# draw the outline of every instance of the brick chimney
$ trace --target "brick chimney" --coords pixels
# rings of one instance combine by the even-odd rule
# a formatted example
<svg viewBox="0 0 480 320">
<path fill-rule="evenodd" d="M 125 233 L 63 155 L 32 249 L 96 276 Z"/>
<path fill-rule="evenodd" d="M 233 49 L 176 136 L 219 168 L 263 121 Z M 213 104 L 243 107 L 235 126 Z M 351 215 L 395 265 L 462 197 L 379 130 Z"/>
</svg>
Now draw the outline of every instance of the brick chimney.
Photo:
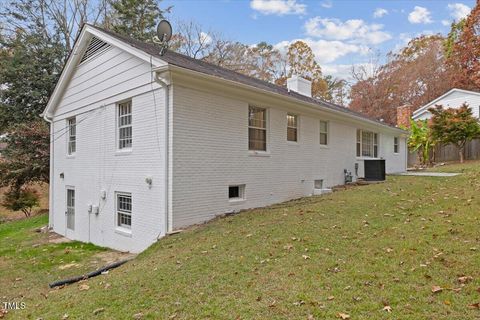
<svg viewBox="0 0 480 320">
<path fill-rule="evenodd" d="M 310 97 L 312 96 L 312 85 L 311 81 L 296 75 L 292 75 L 292 77 L 287 79 L 287 86 L 288 90 L 294 91 L 300 94 Z"/>
<path fill-rule="evenodd" d="M 403 126 L 409 128 L 410 126 L 410 120 L 412 116 L 413 110 L 411 109 L 413 109 L 411 105 L 407 104 L 399 107 L 397 107 L 397 126 L 399 127 Z"/>
</svg>

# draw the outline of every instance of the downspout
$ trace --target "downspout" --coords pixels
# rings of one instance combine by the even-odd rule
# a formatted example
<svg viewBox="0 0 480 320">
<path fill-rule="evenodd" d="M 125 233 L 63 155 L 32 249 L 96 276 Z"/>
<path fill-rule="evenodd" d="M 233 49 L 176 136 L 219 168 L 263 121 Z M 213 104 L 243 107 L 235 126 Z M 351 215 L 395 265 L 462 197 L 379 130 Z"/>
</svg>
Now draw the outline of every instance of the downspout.
<svg viewBox="0 0 480 320">
<path fill-rule="evenodd" d="M 54 182 L 54 140 L 54 136 L 53 118 L 48 116 L 47 113 L 44 113 L 42 118 L 50 124 L 50 138 L 49 136 L 50 144 L 49 175 L 49 220 L 48 224 L 49 228 L 53 228 L 54 226 L 53 212 Z"/>
<path fill-rule="evenodd" d="M 164 189 L 164 200 L 165 222 L 165 235 L 172 231 L 172 226 L 170 223 L 169 188 L 169 176 L 170 172 L 169 165 L 169 140 L 170 136 L 169 127 L 169 121 L 170 115 L 169 111 L 170 107 L 170 93 L 169 95 L 171 81 L 170 80 L 170 74 L 167 70 L 167 72 L 155 72 L 155 81 L 165 90 L 164 96 L 165 100 L 164 107 L 165 105 L 164 124 L 164 136 L 165 140 L 164 143 L 165 147 L 164 156 L 164 162 L 165 166 L 164 179 L 165 184 Z"/>
</svg>

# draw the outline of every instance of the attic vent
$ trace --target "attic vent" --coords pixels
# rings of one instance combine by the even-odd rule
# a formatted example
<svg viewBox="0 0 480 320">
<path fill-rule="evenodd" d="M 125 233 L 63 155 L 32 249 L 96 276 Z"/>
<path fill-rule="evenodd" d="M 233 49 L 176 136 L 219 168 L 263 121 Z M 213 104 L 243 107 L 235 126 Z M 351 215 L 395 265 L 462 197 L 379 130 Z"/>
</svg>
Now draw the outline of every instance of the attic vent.
<svg viewBox="0 0 480 320">
<path fill-rule="evenodd" d="M 111 47 L 110 45 L 99 39 L 95 37 L 92 37 L 88 47 L 85 52 L 80 62 L 80 64 L 84 62 L 93 56 L 102 52 L 106 50 Z"/>
</svg>

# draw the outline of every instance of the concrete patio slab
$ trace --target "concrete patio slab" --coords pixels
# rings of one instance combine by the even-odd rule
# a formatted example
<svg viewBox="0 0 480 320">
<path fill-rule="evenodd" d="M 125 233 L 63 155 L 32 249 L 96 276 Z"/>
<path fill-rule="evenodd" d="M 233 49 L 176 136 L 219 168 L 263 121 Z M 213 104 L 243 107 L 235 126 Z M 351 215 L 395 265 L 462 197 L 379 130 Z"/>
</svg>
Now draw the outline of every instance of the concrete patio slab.
<svg viewBox="0 0 480 320">
<path fill-rule="evenodd" d="M 401 173 L 398 173 L 393 175 L 408 176 L 415 176 L 434 177 L 451 177 L 460 175 L 462 173 L 455 173 L 437 172 L 405 172 Z"/>
</svg>

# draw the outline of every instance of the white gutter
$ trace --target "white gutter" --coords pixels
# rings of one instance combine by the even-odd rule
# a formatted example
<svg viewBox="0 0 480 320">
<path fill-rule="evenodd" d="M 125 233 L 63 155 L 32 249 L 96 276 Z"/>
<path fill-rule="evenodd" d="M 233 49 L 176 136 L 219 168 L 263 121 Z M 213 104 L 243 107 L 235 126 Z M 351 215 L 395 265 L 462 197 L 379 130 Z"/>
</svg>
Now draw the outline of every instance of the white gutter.
<svg viewBox="0 0 480 320">
<path fill-rule="evenodd" d="M 48 117 L 47 112 L 42 114 L 44 120 L 50 124 L 50 138 L 49 136 L 50 145 L 49 174 L 49 223 L 48 221 L 49 228 L 54 228 L 53 212 L 54 182 L 54 140 L 55 142 L 54 136 L 54 132 L 53 119 Z"/>
<path fill-rule="evenodd" d="M 164 88 L 165 94 L 164 92 L 165 102 L 164 107 L 165 111 L 164 120 L 164 132 L 165 140 L 164 161 L 165 169 L 164 176 L 165 174 L 164 180 L 165 184 L 164 189 L 164 200 L 165 222 L 165 233 L 167 234 L 173 230 L 172 226 L 170 223 L 170 215 L 171 217 L 169 202 L 169 172 L 170 174 L 169 165 L 169 140 L 170 136 L 169 131 L 169 110 L 170 106 L 169 99 L 169 94 L 171 81 L 169 72 L 155 72 L 155 80 L 160 86 Z"/>
</svg>

